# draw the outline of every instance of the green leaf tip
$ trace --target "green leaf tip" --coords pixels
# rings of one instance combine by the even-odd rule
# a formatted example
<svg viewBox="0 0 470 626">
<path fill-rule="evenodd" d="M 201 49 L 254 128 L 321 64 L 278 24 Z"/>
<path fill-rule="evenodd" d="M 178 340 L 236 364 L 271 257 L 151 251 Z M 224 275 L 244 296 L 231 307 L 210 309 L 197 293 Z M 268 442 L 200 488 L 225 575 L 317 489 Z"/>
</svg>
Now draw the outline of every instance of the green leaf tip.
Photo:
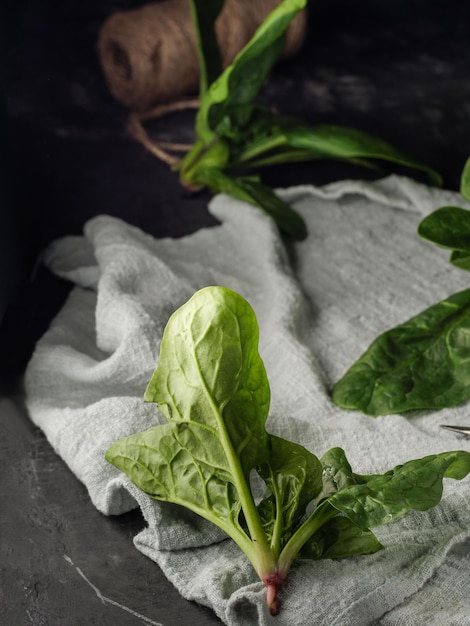
<svg viewBox="0 0 470 626">
<path fill-rule="evenodd" d="M 460 186 L 460 191 L 462 196 L 468 201 L 470 201 L 470 158 L 468 158 L 465 164 L 461 175 Z"/>
<path fill-rule="evenodd" d="M 192 21 L 195 27 L 198 55 L 200 70 L 200 84 L 199 91 L 201 97 L 206 92 L 209 86 L 222 72 L 222 62 L 215 29 L 215 23 L 224 5 L 224 0 L 190 0 L 190 6 Z"/>
</svg>

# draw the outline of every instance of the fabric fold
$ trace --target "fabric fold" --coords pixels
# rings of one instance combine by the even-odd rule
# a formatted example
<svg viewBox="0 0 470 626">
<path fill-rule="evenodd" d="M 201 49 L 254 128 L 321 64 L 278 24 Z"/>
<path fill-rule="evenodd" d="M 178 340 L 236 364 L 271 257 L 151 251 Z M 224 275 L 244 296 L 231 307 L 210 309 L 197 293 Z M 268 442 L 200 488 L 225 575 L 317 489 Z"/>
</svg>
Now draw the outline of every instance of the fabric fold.
<svg viewBox="0 0 470 626">
<path fill-rule="evenodd" d="M 160 340 L 169 316 L 199 288 L 217 284 L 236 290 L 253 305 L 260 327 L 260 352 L 265 364 L 273 396 L 267 428 L 271 433 L 296 441 L 320 456 L 330 447 L 343 446 L 355 473 L 380 473 L 408 460 L 448 450 L 470 449 L 469 441 L 439 428 L 441 423 L 467 422 L 468 405 L 441 411 L 373 418 L 336 408 L 330 397 L 331 387 L 377 335 L 468 285 L 467 274 L 448 264 L 448 253 L 417 238 L 416 229 L 421 217 L 442 204 L 465 204 L 458 194 L 427 187 L 395 175 L 376 182 L 342 181 L 319 188 L 304 186 L 278 191 L 306 220 L 310 236 L 301 243 L 285 242 L 270 219 L 257 209 L 223 195 L 215 197 L 209 209 L 221 224 L 179 239 L 157 239 L 115 218 L 100 215 L 86 223 L 83 237 L 69 237 L 54 243 L 43 256 L 51 271 L 75 283 L 68 300 L 36 347 L 24 377 L 30 418 L 43 430 L 53 447 L 85 485 L 95 506 L 105 514 L 119 514 L 139 505 L 148 525 L 134 540 L 137 548 L 156 562 L 185 598 L 210 606 L 228 626 L 253 624 L 311 626 L 395 626 L 443 623 L 448 613 L 458 625 L 470 611 L 469 577 L 470 535 L 470 481 L 445 481 L 444 498 L 437 508 L 424 513 L 411 513 L 376 532 L 386 549 L 373 555 L 334 561 L 298 561 L 282 594 L 282 612 L 274 619 L 265 608 L 263 586 L 239 548 L 214 526 L 179 507 L 151 500 L 104 460 L 105 451 L 114 440 L 163 422 L 156 406 L 142 402 L 144 391 L 158 359 Z M 453 582 L 451 607 L 445 598 L 447 573 Z M 439 607 L 431 598 L 433 592 L 441 599 Z"/>
</svg>

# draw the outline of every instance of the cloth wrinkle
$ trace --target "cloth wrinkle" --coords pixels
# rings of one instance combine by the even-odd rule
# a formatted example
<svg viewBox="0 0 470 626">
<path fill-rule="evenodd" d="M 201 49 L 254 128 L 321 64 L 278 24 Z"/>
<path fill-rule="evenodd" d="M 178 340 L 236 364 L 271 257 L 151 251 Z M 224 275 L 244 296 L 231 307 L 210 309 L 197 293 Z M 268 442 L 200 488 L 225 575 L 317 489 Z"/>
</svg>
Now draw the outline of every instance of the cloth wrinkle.
<svg viewBox="0 0 470 626">
<path fill-rule="evenodd" d="M 462 532 L 457 535 L 451 534 L 451 539 L 438 545 L 430 546 L 428 554 L 424 554 L 408 571 L 408 582 L 410 586 L 402 601 L 406 600 L 408 596 L 416 594 L 430 582 L 452 548 L 458 541 L 457 537 L 461 534 L 468 536 L 468 531 Z M 381 585 L 372 590 L 362 598 L 355 599 L 340 618 L 346 617 L 349 621 L 349 617 L 354 609 L 358 608 L 361 613 L 365 612 L 360 607 L 361 603 L 367 604 L 368 600 L 377 594 L 381 595 L 384 599 L 390 597 L 389 588 L 393 583 L 393 579 L 385 578 Z M 336 620 L 330 626 L 338 626 L 342 623 L 351 623 Z M 420 577 L 416 573 L 425 571 L 425 575 Z M 423 562 L 429 562 L 429 568 L 424 567 Z"/>
<path fill-rule="evenodd" d="M 320 188 L 304 185 L 276 191 L 304 217 L 310 234 L 302 243 L 284 240 L 271 219 L 260 210 L 221 193 L 210 202 L 209 210 L 221 223 L 178 239 L 156 238 L 110 215 L 95 216 L 85 224 L 82 236 L 66 237 L 53 243 L 44 254 L 44 262 L 54 274 L 74 283 L 66 302 L 38 343 L 25 374 L 26 402 L 32 421 L 42 429 L 52 446 L 87 489 L 94 506 L 105 515 L 119 515 L 139 506 L 147 525 L 134 539 L 136 548 L 156 563 L 184 597 L 212 608 L 227 626 L 396 626 L 441 625 L 449 614 L 457 626 L 470 626 L 470 480 L 445 480 L 442 503 L 430 511 L 414 512 L 374 531 L 386 549 L 372 555 L 338 560 L 296 561 L 282 595 L 282 611 L 275 618 L 269 615 L 264 600 L 264 587 L 240 549 L 217 527 L 182 507 L 150 498 L 105 459 L 105 451 L 115 440 L 165 422 L 155 405 L 142 402 L 145 389 L 158 360 L 161 337 L 169 316 L 201 287 L 219 284 L 239 292 L 254 308 L 260 326 L 260 349 L 272 391 L 267 431 L 302 444 L 319 457 L 335 446 L 343 447 L 355 473 L 364 474 L 382 473 L 410 459 L 446 451 L 470 448 L 470 441 L 440 428 L 440 424 L 465 423 L 469 407 L 374 418 L 335 407 L 330 396 L 331 387 L 381 332 L 405 321 L 423 309 L 468 286 L 467 274 L 449 264 L 447 252 L 419 239 L 415 231 L 422 216 L 445 204 L 466 206 L 458 193 L 432 188 L 397 175 L 374 181 L 338 181 Z"/>
</svg>

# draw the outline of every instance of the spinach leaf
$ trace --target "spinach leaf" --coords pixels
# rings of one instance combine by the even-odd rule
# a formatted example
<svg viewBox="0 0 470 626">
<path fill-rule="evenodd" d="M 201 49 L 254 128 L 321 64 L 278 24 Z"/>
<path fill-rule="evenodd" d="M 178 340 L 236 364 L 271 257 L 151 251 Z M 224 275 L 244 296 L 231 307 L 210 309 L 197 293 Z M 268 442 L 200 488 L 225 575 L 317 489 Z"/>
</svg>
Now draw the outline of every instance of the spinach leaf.
<svg viewBox="0 0 470 626">
<path fill-rule="evenodd" d="M 259 155 L 264 154 L 269 158 L 269 152 L 273 150 L 288 146 L 290 150 L 294 149 L 298 157 L 302 155 L 302 160 L 306 160 L 309 153 L 313 159 L 320 158 L 327 158 L 345 160 L 367 159 L 384 160 L 425 172 L 432 183 L 438 186 L 442 185 L 442 178 L 433 169 L 403 153 L 387 142 L 370 134 L 352 128 L 330 125 L 321 125 L 311 126 L 286 117 L 277 117 L 273 115 L 271 132 L 246 143 L 238 156 L 238 162 L 259 166 L 265 164 Z"/>
<path fill-rule="evenodd" d="M 170 317 L 162 338 L 159 362 L 145 391 L 144 400 L 156 403 L 167 422 L 115 442 L 106 453 L 106 459 L 128 475 L 137 486 L 153 498 L 183 506 L 217 525 L 239 545 L 266 586 L 266 599 L 272 615 L 278 611 L 277 593 L 284 584 L 291 565 L 296 558 L 334 558 L 373 553 L 382 547 L 368 527 L 385 524 L 412 509 L 424 510 L 437 504 L 441 496 L 443 477 L 462 479 L 470 470 L 470 452 L 449 452 L 406 463 L 383 475 L 360 476 L 354 473 L 341 448 L 333 448 L 320 460 L 302 446 L 268 433 L 265 428 L 269 410 L 270 390 L 264 365 L 258 352 L 259 330 L 254 312 L 246 300 L 234 292 L 222 287 L 208 287 L 199 291 Z M 257 504 L 251 488 L 251 475 L 254 470 L 264 482 L 267 492 Z"/>
<path fill-rule="evenodd" d="M 470 158 L 468 158 L 465 164 L 461 175 L 460 184 L 460 191 L 463 197 L 468 201 L 470 201 Z"/>
<path fill-rule="evenodd" d="M 464 270 L 470 270 L 470 211 L 459 207 L 446 206 L 438 209 L 422 220 L 418 227 L 418 234 L 423 238 L 445 248 L 450 248 L 452 251 L 449 259 L 452 264 Z"/>
<path fill-rule="evenodd" d="M 351 551 L 351 555 L 376 552 L 381 546 L 375 537 L 364 533 L 363 542 L 358 541 L 361 537 L 361 533 L 353 527 L 365 529 L 390 523 L 397 518 L 412 510 L 424 511 L 436 505 L 441 499 L 444 478 L 463 479 L 470 471 L 470 453 L 463 451 L 451 451 L 410 461 L 391 470 L 382 475 L 361 476 L 359 483 L 341 487 L 318 504 L 308 518 L 290 538 L 279 558 L 279 567 L 281 571 L 288 570 L 296 554 L 312 554 L 314 558 L 334 558 L 342 552 Z M 331 536 L 337 531 L 337 538 L 340 543 L 349 536 L 352 542 L 347 548 L 343 545 L 333 546 Z M 333 522 L 338 512 L 347 517 L 350 523 L 341 522 L 345 527 L 337 527 L 338 522 Z M 339 449 L 335 449 L 334 455 L 337 457 L 345 454 Z M 319 545 L 315 547 L 315 540 L 319 541 Z"/>
<path fill-rule="evenodd" d="M 328 499 L 329 503 L 344 514 L 355 524 L 361 527 L 371 526 L 375 527 L 389 523 L 411 510 L 425 511 L 435 506 L 440 500 L 442 496 L 444 478 L 461 479 L 470 472 L 470 454 L 464 451 L 453 451 L 425 457 L 421 459 L 409 461 L 381 475 L 374 475 L 370 477 L 363 477 L 362 483 L 339 490 Z"/>
<path fill-rule="evenodd" d="M 349 409 L 356 409 L 372 416 L 396 413 L 413 409 L 437 409 L 458 405 L 470 397 L 470 362 L 468 350 L 470 327 L 470 288 L 451 296 L 445 300 L 430 307 L 418 315 L 379 336 L 359 359 L 333 387 L 332 398 L 337 405 Z"/>
<path fill-rule="evenodd" d="M 283 48 L 285 41 L 285 30 L 296 14 L 306 7 L 306 0 L 284 0 L 269 14 L 250 41 L 237 56 L 232 63 L 211 85 L 203 96 L 196 120 L 196 133 L 198 138 L 207 144 L 211 142 L 221 124 L 230 129 L 248 122 L 253 106 L 252 101 L 258 94 L 268 74 Z"/>
<path fill-rule="evenodd" d="M 470 252 L 466 252 L 458 250 L 453 250 L 450 257 L 450 262 L 457 267 L 465 270 L 470 271 Z"/>
<path fill-rule="evenodd" d="M 272 189 L 262 183 L 254 177 L 240 177 L 232 178 L 217 168 L 197 169 L 196 183 L 205 185 L 214 193 L 223 192 L 260 208 L 276 222 L 284 232 L 299 240 L 304 239 L 307 235 L 307 230 L 305 222 L 302 217 L 280 198 L 276 194 Z"/>
<path fill-rule="evenodd" d="M 190 0 L 190 5 L 192 20 L 196 33 L 198 57 L 200 69 L 200 86 L 199 91 L 201 96 L 206 92 L 209 86 L 222 72 L 222 63 L 214 25 L 224 5 L 224 0 Z"/>
<path fill-rule="evenodd" d="M 463 290 L 432 306 L 406 322 L 384 333 L 375 339 L 368 349 L 333 387 L 332 398 L 335 403 L 344 408 L 359 410 L 372 416 L 396 413 L 413 409 L 441 409 L 455 406 L 470 399 L 470 290 Z M 459 268 L 470 271 L 470 210 L 455 206 L 444 206 L 434 211 L 422 220 L 418 226 L 418 234 L 424 239 L 451 250 L 450 262 Z M 461 194 L 470 199 L 470 159 L 468 159 L 461 176 Z"/>
<path fill-rule="evenodd" d="M 269 460 L 259 467 L 259 474 L 265 481 L 267 488 L 267 493 L 258 506 L 258 511 L 277 557 L 303 516 L 308 505 L 312 499 L 322 488 L 322 466 L 318 458 L 296 443 L 272 436 Z"/>
<path fill-rule="evenodd" d="M 333 517 L 317 530 L 307 541 L 300 550 L 300 558 L 322 559 L 327 558 L 344 558 L 348 556 L 371 554 L 379 550 L 383 547 L 369 528 L 359 526 L 346 517 Z M 322 489 L 316 497 L 313 502 L 317 510 L 320 505 L 334 494 L 354 485 L 364 482 L 364 478 L 354 474 L 344 451 L 339 446 L 329 450 L 321 459 L 323 484 Z"/>
<path fill-rule="evenodd" d="M 196 293 L 186 306 L 175 312 L 168 322 L 161 343 L 160 361 L 149 383 L 144 396 L 144 401 L 157 403 L 162 414 L 172 423 L 192 426 L 197 424 L 204 436 L 208 434 L 221 441 L 229 464 L 241 465 L 244 475 L 236 477 L 241 481 L 247 480 L 251 469 L 267 456 L 268 450 L 268 437 L 264 427 L 268 414 L 270 391 L 263 363 L 258 353 L 258 326 L 253 312 L 247 301 L 223 288 L 202 290 Z M 245 420 L 239 420 L 239 415 L 245 415 Z"/>
<path fill-rule="evenodd" d="M 113 444 L 106 453 L 107 460 L 129 475 L 133 482 L 151 497 L 184 506 L 217 525 L 236 541 L 244 545 L 246 538 L 238 520 L 241 507 L 239 496 L 223 448 L 223 444 L 211 430 L 198 424 L 189 425 L 172 423 L 154 427 L 144 432 L 129 436 Z"/>
<path fill-rule="evenodd" d="M 317 505 L 339 490 L 356 483 L 356 481 L 350 465 L 343 450 L 337 447 L 329 450 L 321 459 L 323 479 L 322 489 L 315 501 Z"/>
<path fill-rule="evenodd" d="M 470 270 L 470 211 L 461 207 L 447 206 L 436 210 L 422 220 L 418 227 L 418 233 L 421 237 L 438 245 L 452 250 L 450 262 L 461 269 Z M 470 159 L 468 159 L 461 174 L 460 189 L 462 195 L 465 199 L 470 200 Z"/>
<path fill-rule="evenodd" d="M 422 237 L 441 246 L 463 252 L 470 252 L 470 211 L 459 207 L 450 207 L 446 206 L 438 209 L 422 220 L 418 227 L 418 234 Z M 460 192 L 465 199 L 470 200 L 470 157 L 466 162 L 463 169 L 460 180 Z"/>
<path fill-rule="evenodd" d="M 463 252 L 470 252 L 470 211 L 461 207 L 451 206 L 446 206 L 436 210 L 421 221 L 418 227 L 418 233 L 422 238 L 430 241 L 440 246 Z"/>
<path fill-rule="evenodd" d="M 191 14 L 196 33 L 197 51 L 201 72 L 199 91 L 200 105 L 195 122 L 195 142 L 181 159 L 168 151 L 184 151 L 182 144 L 154 145 L 142 126 L 142 121 L 152 118 L 152 112 L 133 116 L 130 128 L 136 138 L 178 172 L 181 184 L 188 192 L 196 192 L 207 186 L 214 193 L 222 190 L 238 198 L 242 198 L 265 210 L 285 233 L 297 239 L 303 239 L 307 233 L 304 221 L 294 210 L 279 200 L 272 191 L 251 176 L 258 167 L 324 158 L 345 160 L 368 168 L 380 169 L 376 161 L 385 161 L 425 172 L 433 184 L 441 185 L 441 177 L 433 169 L 398 150 L 386 142 L 357 130 L 335 126 L 310 126 L 290 118 L 276 115 L 268 107 L 259 105 L 256 100 L 265 80 L 284 47 L 286 37 L 285 32 L 293 19 L 307 7 L 307 0 L 283 0 L 269 13 L 252 38 L 238 54 L 229 66 L 223 69 L 214 25 L 223 8 L 224 0 L 190 0 Z M 182 102 L 163 108 L 168 112 L 181 109 Z M 237 177 L 230 183 L 228 171 L 237 171 Z M 161 107 L 153 113 L 158 116 L 163 115 Z M 250 176 L 239 176 L 248 168 Z"/>
<path fill-rule="evenodd" d="M 333 517 L 315 532 L 309 540 L 302 547 L 299 554 L 300 558 L 317 560 L 321 559 L 340 558 L 355 556 L 372 554 L 384 548 L 371 530 L 367 528 L 362 528 L 353 523 L 348 517 Z"/>
</svg>

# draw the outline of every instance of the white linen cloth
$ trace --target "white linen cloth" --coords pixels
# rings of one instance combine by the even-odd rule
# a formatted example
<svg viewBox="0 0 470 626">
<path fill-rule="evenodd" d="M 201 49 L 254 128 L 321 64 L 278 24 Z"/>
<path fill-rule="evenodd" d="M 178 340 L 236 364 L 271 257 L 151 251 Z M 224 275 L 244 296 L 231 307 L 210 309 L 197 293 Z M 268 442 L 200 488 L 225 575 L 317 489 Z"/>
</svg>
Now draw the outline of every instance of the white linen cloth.
<svg viewBox="0 0 470 626">
<path fill-rule="evenodd" d="M 228 625 L 327 626 L 391 626 L 470 625 L 470 477 L 461 481 L 446 480 L 441 504 L 427 513 L 413 512 L 375 532 L 386 548 L 372 556 L 316 562 L 297 561 L 281 597 L 281 614 L 271 618 L 264 603 L 264 588 L 243 553 L 215 527 L 181 508 L 149 499 L 103 457 L 113 441 L 163 421 L 155 405 L 142 403 L 144 390 L 158 359 L 160 338 L 169 315 L 198 289 L 213 284 L 224 285 L 242 294 L 254 307 L 260 327 L 260 349 L 268 374 L 272 395 L 268 431 L 301 443 L 319 456 L 332 446 L 342 446 L 357 473 L 381 473 L 407 460 L 448 450 L 470 449 L 469 440 L 440 428 L 439 424 L 470 423 L 469 404 L 449 410 L 372 418 L 333 406 L 329 389 L 379 334 L 470 284 L 469 274 L 448 264 L 448 252 L 419 239 L 415 229 L 424 215 L 443 204 L 465 205 L 459 194 L 429 188 L 403 177 L 391 176 L 373 183 L 346 180 L 319 188 L 304 186 L 278 191 L 304 217 L 310 233 L 305 242 L 284 244 L 274 224 L 259 210 L 223 195 L 211 201 L 210 210 L 222 223 L 180 239 L 156 239 L 115 218 L 100 215 L 86 223 L 83 237 L 68 237 L 55 242 L 45 253 L 45 262 L 53 272 L 76 283 L 69 299 L 37 346 L 25 376 L 27 403 L 32 420 L 42 428 L 52 445 L 86 487 L 95 506 L 106 515 L 117 515 L 139 505 L 149 526 L 135 538 L 136 547 L 156 562 L 185 598 L 207 605 Z"/>
</svg>

